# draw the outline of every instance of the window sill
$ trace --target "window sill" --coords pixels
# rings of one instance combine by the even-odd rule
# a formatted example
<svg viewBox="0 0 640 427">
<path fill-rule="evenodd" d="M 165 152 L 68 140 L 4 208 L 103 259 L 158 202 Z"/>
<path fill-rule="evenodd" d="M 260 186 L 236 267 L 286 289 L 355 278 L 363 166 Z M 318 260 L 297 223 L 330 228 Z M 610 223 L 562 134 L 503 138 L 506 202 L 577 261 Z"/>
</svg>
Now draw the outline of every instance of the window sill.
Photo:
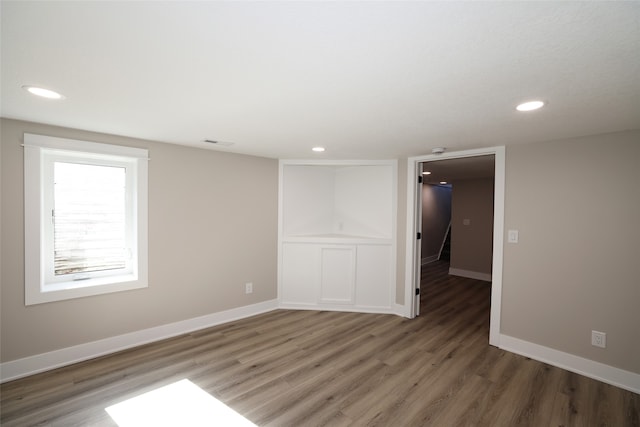
<svg viewBox="0 0 640 427">
<path fill-rule="evenodd" d="M 148 287 L 147 281 L 130 274 L 129 275 L 115 276 L 89 279 L 85 280 L 62 282 L 53 284 L 43 285 L 39 292 L 27 292 L 25 300 L 26 305 L 31 305 L 64 300 L 104 294 L 109 293 L 139 289 Z"/>
<path fill-rule="evenodd" d="M 105 286 L 127 282 L 137 281 L 137 277 L 133 274 L 124 274 L 118 275 L 83 279 L 77 280 L 72 280 L 61 282 L 56 282 L 45 284 L 43 284 L 41 291 L 43 293 L 67 290 L 72 290 L 82 288 L 88 288 L 96 286 Z"/>
</svg>

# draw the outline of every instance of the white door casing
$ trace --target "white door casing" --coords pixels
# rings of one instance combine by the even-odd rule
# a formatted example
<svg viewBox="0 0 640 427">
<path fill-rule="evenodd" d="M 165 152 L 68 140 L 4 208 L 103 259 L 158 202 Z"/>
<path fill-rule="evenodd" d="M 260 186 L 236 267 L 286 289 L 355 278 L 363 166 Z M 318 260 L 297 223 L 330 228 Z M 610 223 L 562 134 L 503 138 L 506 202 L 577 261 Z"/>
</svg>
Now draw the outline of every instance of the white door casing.
<svg viewBox="0 0 640 427">
<path fill-rule="evenodd" d="M 406 317 L 413 318 L 418 314 L 419 298 L 414 290 L 419 287 L 420 277 L 420 241 L 415 238 L 420 229 L 421 209 L 421 195 L 418 191 L 418 175 L 422 172 L 420 163 L 428 161 L 490 155 L 495 155 L 494 214 L 493 241 L 492 286 L 489 343 L 499 347 L 502 291 L 502 276 L 504 233 L 505 174 L 505 146 L 499 146 L 486 148 L 412 157 L 408 159 L 407 194 L 407 238 L 405 276 L 405 298 L 404 305 L 407 309 L 405 313 Z"/>
<path fill-rule="evenodd" d="M 415 194 L 416 202 L 416 208 L 415 223 L 416 231 L 413 236 L 415 240 L 415 259 L 418 261 L 414 263 L 414 272 L 416 279 L 414 282 L 414 288 L 412 291 L 414 296 L 413 301 L 412 314 L 417 317 L 420 313 L 421 271 L 422 267 L 421 263 L 422 241 L 422 201 L 423 195 L 422 191 L 423 187 L 423 176 L 422 174 L 424 170 L 423 163 L 421 162 L 416 164 L 417 171 L 417 175 L 414 179 L 416 186 Z M 418 233 L 420 234 L 421 238 L 417 238 Z"/>
</svg>

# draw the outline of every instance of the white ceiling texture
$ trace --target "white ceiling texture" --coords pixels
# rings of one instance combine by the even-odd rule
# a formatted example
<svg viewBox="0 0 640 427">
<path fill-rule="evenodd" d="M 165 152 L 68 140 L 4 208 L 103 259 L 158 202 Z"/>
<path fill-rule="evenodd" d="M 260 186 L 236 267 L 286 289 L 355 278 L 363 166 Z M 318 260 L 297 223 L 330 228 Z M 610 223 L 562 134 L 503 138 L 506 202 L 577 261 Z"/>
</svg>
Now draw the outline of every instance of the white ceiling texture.
<svg viewBox="0 0 640 427">
<path fill-rule="evenodd" d="M 107 2 L 1 1 L 1 113 L 4 117 L 231 152 L 278 158 L 379 159 L 423 155 L 440 146 L 453 150 L 541 141 L 640 128 L 640 2 L 205 2 Z M 37 98 L 23 90 L 22 85 L 38 85 L 61 92 L 66 99 L 58 101 Z M 518 102 L 542 98 L 548 105 L 535 112 L 521 113 L 514 110 Z M 203 143 L 205 138 L 234 144 L 226 147 Z M 311 153 L 313 146 L 326 146 L 325 153 Z"/>
</svg>

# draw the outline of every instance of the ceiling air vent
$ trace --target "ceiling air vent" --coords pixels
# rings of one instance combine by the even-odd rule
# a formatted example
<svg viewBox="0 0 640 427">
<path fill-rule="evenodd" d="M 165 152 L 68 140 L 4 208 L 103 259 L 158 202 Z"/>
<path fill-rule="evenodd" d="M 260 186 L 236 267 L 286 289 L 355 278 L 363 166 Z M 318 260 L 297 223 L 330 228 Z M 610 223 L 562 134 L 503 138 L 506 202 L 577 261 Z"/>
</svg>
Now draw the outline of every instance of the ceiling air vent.
<svg viewBox="0 0 640 427">
<path fill-rule="evenodd" d="M 214 140 L 206 139 L 202 142 L 213 144 L 219 146 L 231 146 L 235 144 L 233 142 L 229 142 Z"/>
</svg>

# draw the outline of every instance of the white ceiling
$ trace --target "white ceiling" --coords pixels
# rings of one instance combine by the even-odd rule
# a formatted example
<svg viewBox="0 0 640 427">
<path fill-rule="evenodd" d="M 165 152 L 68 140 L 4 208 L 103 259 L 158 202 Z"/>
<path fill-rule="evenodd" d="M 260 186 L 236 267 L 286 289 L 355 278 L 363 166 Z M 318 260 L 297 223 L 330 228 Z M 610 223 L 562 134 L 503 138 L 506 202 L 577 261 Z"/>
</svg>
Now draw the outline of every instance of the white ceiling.
<svg viewBox="0 0 640 427">
<path fill-rule="evenodd" d="M 180 144 L 205 146 L 204 138 L 235 143 L 231 146 L 213 149 L 278 158 L 394 158 L 427 154 L 435 145 L 453 150 L 548 140 L 640 128 L 640 2 L 116 2 L 2 2 L 1 115 L 5 117 Z M 30 84 L 57 90 L 67 97 L 62 101 L 40 100 L 20 88 Z M 513 109 L 518 102 L 535 98 L 545 99 L 549 105 L 537 112 L 519 113 Z M 318 144 L 327 147 L 326 153 L 314 154 L 309 150 Z"/>
</svg>

